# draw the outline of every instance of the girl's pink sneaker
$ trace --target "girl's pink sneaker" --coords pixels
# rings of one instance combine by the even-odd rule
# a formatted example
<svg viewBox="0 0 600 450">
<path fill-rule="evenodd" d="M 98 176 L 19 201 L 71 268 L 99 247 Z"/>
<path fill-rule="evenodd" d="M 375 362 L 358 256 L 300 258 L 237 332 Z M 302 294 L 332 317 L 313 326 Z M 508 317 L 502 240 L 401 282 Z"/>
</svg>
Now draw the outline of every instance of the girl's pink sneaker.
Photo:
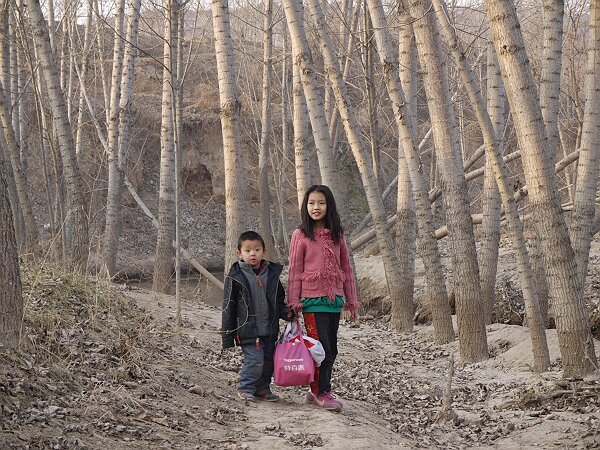
<svg viewBox="0 0 600 450">
<path fill-rule="evenodd" d="M 314 397 L 313 404 L 314 406 L 326 409 L 327 410 L 337 412 L 341 411 L 343 406 L 341 402 L 335 399 L 335 398 L 331 392 L 327 392 L 316 397 Z"/>
</svg>

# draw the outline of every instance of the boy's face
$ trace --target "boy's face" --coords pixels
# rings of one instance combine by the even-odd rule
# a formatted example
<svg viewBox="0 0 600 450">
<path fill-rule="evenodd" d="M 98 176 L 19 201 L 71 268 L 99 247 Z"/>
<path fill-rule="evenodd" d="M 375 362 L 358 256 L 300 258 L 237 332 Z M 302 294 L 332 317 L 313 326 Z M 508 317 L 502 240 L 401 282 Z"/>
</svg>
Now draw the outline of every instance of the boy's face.
<svg viewBox="0 0 600 450">
<path fill-rule="evenodd" d="M 263 258 L 265 252 L 262 244 L 260 240 L 247 240 L 242 242 L 240 249 L 236 252 L 237 256 L 245 262 L 249 264 L 254 268 L 258 268 Z"/>
</svg>

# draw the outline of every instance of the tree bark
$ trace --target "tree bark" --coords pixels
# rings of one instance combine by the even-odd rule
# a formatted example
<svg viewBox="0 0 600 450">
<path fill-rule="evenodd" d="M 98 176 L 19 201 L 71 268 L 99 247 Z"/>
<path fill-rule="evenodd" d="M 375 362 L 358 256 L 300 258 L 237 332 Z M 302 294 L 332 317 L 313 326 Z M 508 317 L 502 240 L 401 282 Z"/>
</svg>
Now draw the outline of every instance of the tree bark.
<svg viewBox="0 0 600 450">
<path fill-rule="evenodd" d="M 264 11 L 263 34 L 263 64 L 262 99 L 261 130 L 259 152 L 259 188 L 260 210 L 260 231 L 266 245 L 266 249 L 269 254 L 275 254 L 273 234 L 271 223 L 271 210 L 269 172 L 270 150 L 270 143 L 272 127 L 271 122 L 272 117 L 271 108 L 272 58 L 273 37 L 272 34 L 272 0 L 265 0 Z"/>
<path fill-rule="evenodd" d="M 590 7 L 590 13 L 588 53 L 586 88 L 586 101 L 584 111 L 584 119 L 577 171 L 577 182 L 574 203 L 574 213 L 572 217 L 570 234 L 575 256 L 578 277 L 583 287 L 586 280 L 591 242 L 593 237 L 592 230 L 595 213 L 595 208 L 596 193 L 600 168 L 600 94 L 600 0 L 592 0 Z"/>
<path fill-rule="evenodd" d="M 318 33 L 319 43 L 324 60 L 325 70 L 332 86 L 338 110 L 342 119 L 347 138 L 359 170 L 366 193 L 370 209 L 372 213 L 378 240 L 382 253 L 388 288 L 392 305 L 392 319 L 398 332 L 410 332 L 413 328 L 413 304 L 399 303 L 407 298 L 401 294 L 404 287 L 401 283 L 398 258 L 388 232 L 384 206 L 371 163 L 358 132 L 358 124 L 351 108 L 338 62 L 333 53 L 333 46 L 329 36 L 326 32 L 326 26 L 319 0 L 309 0 L 309 7 Z"/>
<path fill-rule="evenodd" d="M 332 150 L 330 146 L 329 133 L 322 99 L 323 95 L 318 88 L 316 74 L 304 28 L 303 10 L 301 0 L 284 0 L 284 9 L 292 43 L 292 51 L 294 62 L 298 65 L 314 139 L 321 177 L 321 183 L 329 186 L 337 198 L 341 198 L 340 187 L 337 181 L 337 172 L 335 168 Z"/>
<path fill-rule="evenodd" d="M 494 176 L 493 159 L 488 157 L 485 162 L 485 172 L 482 205 L 483 220 L 482 227 L 482 240 L 479 253 L 479 262 L 483 305 L 487 324 L 493 323 L 493 311 L 495 300 L 495 290 L 497 270 L 499 246 L 501 231 L 501 199 L 499 190 Z M 491 121 L 493 125 L 495 134 L 495 142 L 498 150 L 502 155 L 503 147 L 501 133 L 504 126 L 504 110 L 505 94 L 498 65 L 493 46 L 489 45 L 488 50 L 487 77 L 487 107 Z"/>
<path fill-rule="evenodd" d="M 399 268 L 401 279 L 401 284 L 404 288 L 400 295 L 407 297 L 398 303 L 402 304 L 414 304 L 414 285 L 416 246 L 416 216 L 412 185 L 410 181 L 410 175 L 405 158 L 401 140 L 398 140 L 397 207 L 396 238 L 396 249 L 399 260 Z M 399 73 L 402 87 L 406 95 L 407 102 L 406 107 L 408 121 L 412 130 L 417 130 L 417 72 L 417 57 L 412 26 L 410 18 L 404 9 L 400 6 L 399 51 Z"/>
<path fill-rule="evenodd" d="M 102 248 L 103 263 L 102 272 L 105 277 L 110 279 L 114 276 L 116 269 L 117 247 L 118 249 L 121 208 L 122 175 L 120 171 L 119 150 L 119 137 L 120 105 L 123 64 L 124 42 L 123 37 L 125 10 L 125 0 L 117 0 L 114 28 L 113 58 L 111 84 L 110 107 L 107 137 L 108 141 L 108 153 L 107 158 L 108 176 L 105 225 Z"/>
<path fill-rule="evenodd" d="M 442 0 L 433 0 L 438 16 L 442 22 L 442 28 L 450 45 L 451 53 L 459 70 L 461 78 L 466 89 L 469 100 L 474 108 L 476 116 L 481 127 L 486 147 L 487 159 L 494 174 L 498 189 L 503 202 L 509 227 L 509 231 L 514 245 L 518 269 L 520 277 L 528 322 L 531 334 L 532 348 L 534 359 L 534 369 L 538 372 L 546 371 L 550 364 L 549 352 L 546 338 L 544 321 L 541 313 L 532 271 L 527 252 L 522 224 L 519 219 L 516 203 L 509 185 L 509 180 L 506 169 L 503 163 L 500 147 L 496 133 L 503 127 L 499 126 L 495 130 L 491 120 L 485 109 L 482 97 L 471 71 L 466 62 L 465 56 L 460 44 L 447 18 L 447 12 L 443 7 Z M 498 244 L 494 243 L 496 254 Z M 492 277 L 495 279 L 495 269 Z"/>
<path fill-rule="evenodd" d="M 233 57 L 233 47 L 230 28 L 228 4 L 226 0 L 212 0 L 212 12 L 218 75 L 224 156 L 225 188 L 226 228 L 225 274 L 236 260 L 235 251 L 237 247 L 237 240 L 245 225 L 243 218 L 245 202 L 242 184 L 242 158 L 239 126 L 241 103 L 238 99 L 236 91 L 236 74 Z"/>
<path fill-rule="evenodd" d="M 451 342 L 454 338 L 454 334 L 441 261 L 434 234 L 434 225 L 429 201 L 427 184 L 422 171 L 422 166 L 415 142 L 414 130 L 412 129 L 405 113 L 406 100 L 400 84 L 397 62 L 393 57 L 393 52 L 390 47 L 391 39 L 382 5 L 380 0 L 367 0 L 369 10 L 373 24 L 376 42 L 388 92 L 392 105 L 404 153 L 411 179 L 416 208 L 417 220 L 417 253 L 423 261 L 425 266 L 429 300 L 432 304 L 432 315 L 436 342 L 441 343 Z"/>
<path fill-rule="evenodd" d="M 408 10 L 415 19 L 413 25 L 432 126 L 438 167 L 441 180 L 450 248 L 452 257 L 454 276 L 453 285 L 456 301 L 457 320 L 460 338 L 459 343 L 461 357 L 464 362 L 469 363 L 485 360 L 489 357 L 486 337 L 485 320 L 483 312 L 475 243 L 468 201 L 467 188 L 460 152 L 455 114 L 451 102 L 445 64 L 435 15 L 427 14 L 432 5 L 430 0 L 407 0 Z"/>
<path fill-rule="evenodd" d="M 163 70 L 162 116 L 161 125 L 161 157 L 159 207 L 158 220 L 159 224 L 155 256 L 155 261 L 153 279 L 153 290 L 157 292 L 166 292 L 170 280 L 173 273 L 175 252 L 173 245 L 175 238 L 175 200 L 176 178 L 175 171 L 176 167 L 175 134 L 174 121 L 175 89 L 177 82 L 177 38 L 178 4 L 177 0 L 168 0 L 165 20 Z"/>
<path fill-rule="evenodd" d="M 486 0 L 485 4 L 495 49 L 499 60 L 503 78 L 514 119 L 517 137 L 521 148 L 529 149 L 522 156 L 525 178 L 529 188 L 529 197 L 537 239 L 541 245 L 545 272 L 548 280 L 550 297 L 555 308 L 555 318 L 565 377 L 580 377 L 593 370 L 597 366 L 597 362 L 583 298 L 583 289 L 576 272 L 574 254 L 561 208 L 556 179 L 552 169 L 552 162 L 546 151 L 547 140 L 540 107 L 537 98 L 533 77 L 530 69 L 520 28 L 513 2 L 508 0 Z"/>
<path fill-rule="evenodd" d="M 53 126 L 56 131 L 58 145 L 63 167 L 67 193 L 67 215 L 73 215 L 74 231 L 72 241 L 67 243 L 68 257 L 68 263 L 77 273 L 83 273 L 86 269 L 89 252 L 89 243 L 87 209 L 87 201 L 84 195 L 84 187 L 77 160 L 73 136 L 68 117 L 66 104 L 60 84 L 54 56 L 51 49 L 48 28 L 42 12 L 39 0 L 26 0 L 25 4 L 34 32 L 33 38 L 37 49 L 42 73 L 44 77 L 53 115 Z"/>
<path fill-rule="evenodd" d="M 312 184 L 310 173 L 310 159 L 308 151 L 307 138 L 308 112 L 302 85 L 300 74 L 301 68 L 295 60 L 292 67 L 293 73 L 293 122 L 295 165 L 296 184 L 298 205 L 298 212 L 302 205 L 304 194 Z"/>
<path fill-rule="evenodd" d="M 0 259 L 0 341 L 5 346 L 11 349 L 18 348 L 22 332 L 23 302 L 19 263 L 13 220 L 13 216 L 10 206 L 6 181 L 4 174 L 4 167 L 0 167 L 0 251 L 3 255 Z"/>
</svg>

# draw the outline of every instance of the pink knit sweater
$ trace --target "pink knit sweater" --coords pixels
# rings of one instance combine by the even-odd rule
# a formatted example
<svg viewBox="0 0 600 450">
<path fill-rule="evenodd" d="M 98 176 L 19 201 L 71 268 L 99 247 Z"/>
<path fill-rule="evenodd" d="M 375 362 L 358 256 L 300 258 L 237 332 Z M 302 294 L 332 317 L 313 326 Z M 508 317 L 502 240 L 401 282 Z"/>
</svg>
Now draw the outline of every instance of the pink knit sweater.
<svg viewBox="0 0 600 450">
<path fill-rule="evenodd" d="M 296 229 L 292 236 L 290 246 L 288 290 L 287 304 L 299 312 L 302 308 L 301 298 L 314 298 L 327 296 L 333 301 L 336 295 L 342 295 L 345 300 L 344 310 L 357 310 L 359 305 L 357 298 L 354 278 L 349 256 L 347 244 L 343 236 L 337 246 L 334 242 L 329 229 L 321 228 L 316 228 L 314 240 L 309 239 L 300 229 Z"/>
</svg>

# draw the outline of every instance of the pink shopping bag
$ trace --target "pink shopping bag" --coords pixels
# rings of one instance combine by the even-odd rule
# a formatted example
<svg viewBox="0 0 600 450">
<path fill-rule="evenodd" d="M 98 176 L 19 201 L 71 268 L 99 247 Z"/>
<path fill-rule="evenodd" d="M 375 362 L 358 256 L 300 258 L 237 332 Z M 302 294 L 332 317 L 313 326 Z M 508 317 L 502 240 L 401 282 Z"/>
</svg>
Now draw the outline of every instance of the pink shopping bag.
<svg viewBox="0 0 600 450">
<path fill-rule="evenodd" d="M 285 335 L 277 344 L 274 355 L 274 381 L 276 385 L 283 386 L 297 386 L 308 385 L 314 381 L 315 369 L 314 362 L 310 352 L 304 343 L 303 336 L 301 330 L 297 337 L 287 341 Z M 300 325 L 297 329 L 300 330 Z"/>
</svg>

